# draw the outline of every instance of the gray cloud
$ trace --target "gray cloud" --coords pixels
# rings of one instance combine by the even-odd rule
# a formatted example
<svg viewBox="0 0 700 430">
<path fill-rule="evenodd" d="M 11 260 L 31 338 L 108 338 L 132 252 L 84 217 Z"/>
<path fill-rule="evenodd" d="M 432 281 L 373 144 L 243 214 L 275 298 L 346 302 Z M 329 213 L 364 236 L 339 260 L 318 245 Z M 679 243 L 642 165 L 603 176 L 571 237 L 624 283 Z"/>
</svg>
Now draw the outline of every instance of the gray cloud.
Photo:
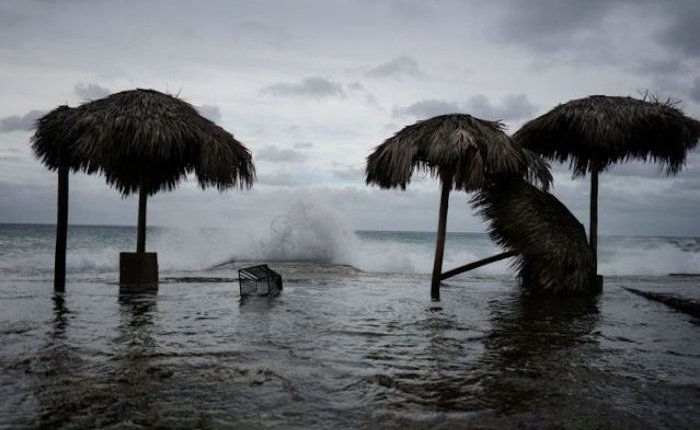
<svg viewBox="0 0 700 430">
<path fill-rule="evenodd" d="M 391 114 L 395 117 L 409 116 L 419 118 L 428 118 L 438 115 L 459 112 L 460 110 L 459 106 L 455 103 L 436 99 L 425 99 L 404 107 L 394 107 Z"/>
<path fill-rule="evenodd" d="M 523 93 L 518 95 L 509 95 L 503 98 L 500 104 L 494 104 L 484 95 L 477 95 L 468 99 L 465 105 L 465 111 L 477 117 L 492 120 L 497 120 L 514 121 L 530 117 L 537 111 L 537 107 L 532 104 Z"/>
<path fill-rule="evenodd" d="M 262 92 L 276 96 L 305 97 L 318 99 L 330 97 L 345 98 L 345 92 L 340 84 L 331 79 L 323 77 L 308 77 L 296 82 L 282 82 L 273 84 L 266 87 L 261 90 Z"/>
<path fill-rule="evenodd" d="M 94 100 L 102 98 L 107 96 L 112 93 L 110 90 L 97 84 L 93 83 L 89 84 L 79 83 L 74 86 L 74 91 L 77 96 L 84 100 Z"/>
<path fill-rule="evenodd" d="M 343 168 L 332 171 L 333 177 L 340 179 L 354 181 L 362 181 L 364 177 L 365 172 L 363 168 Z"/>
<path fill-rule="evenodd" d="M 694 80 L 694 81 L 689 93 L 689 96 L 691 100 L 697 103 L 700 103 L 700 77 L 699 77 Z"/>
<path fill-rule="evenodd" d="M 532 116 L 538 109 L 533 105 L 523 93 L 519 95 L 509 95 L 503 98 L 500 103 L 496 104 L 491 102 L 485 95 L 477 95 L 470 97 L 463 105 L 448 101 L 432 99 L 422 100 L 404 107 L 395 107 L 392 112 L 394 117 L 409 116 L 419 118 L 426 118 L 438 115 L 459 112 L 469 113 L 477 117 L 492 120 L 499 120 L 514 121 Z"/>
<path fill-rule="evenodd" d="M 0 132 L 29 131 L 34 128 L 36 120 L 40 117 L 44 115 L 47 111 L 39 110 L 32 110 L 22 116 L 18 116 L 16 115 L 0 118 Z"/>
<path fill-rule="evenodd" d="M 257 182 L 258 184 L 274 186 L 278 186 L 295 187 L 299 186 L 301 182 L 300 182 L 299 178 L 287 173 L 279 173 L 277 174 L 264 174 L 258 175 Z"/>
<path fill-rule="evenodd" d="M 297 163 L 306 161 L 306 155 L 298 151 L 291 149 L 281 149 L 273 145 L 269 145 L 255 152 L 256 159 L 261 160 L 265 160 L 273 162 Z"/>
<path fill-rule="evenodd" d="M 248 19 L 240 23 L 240 27 L 247 30 L 256 35 L 257 38 L 261 38 L 268 41 L 272 46 L 278 50 L 282 49 L 287 45 L 291 38 L 291 36 L 287 30 L 280 26 L 275 26 L 259 20 L 253 19 Z"/>
<path fill-rule="evenodd" d="M 403 55 L 369 69 L 366 73 L 367 76 L 373 78 L 401 77 L 402 76 L 417 77 L 424 76 L 416 60 L 412 57 Z"/>
<path fill-rule="evenodd" d="M 202 105 L 196 107 L 197 111 L 203 116 L 208 119 L 214 122 L 218 122 L 221 118 L 221 112 L 219 107 L 215 105 Z"/>
<path fill-rule="evenodd" d="M 4 154 L 0 153 L 0 162 L 7 162 L 11 163 L 21 161 L 23 160 L 21 156 L 17 155 Z"/>
<path fill-rule="evenodd" d="M 292 146 L 297 149 L 308 149 L 314 146 L 312 142 L 297 142 Z"/>
</svg>

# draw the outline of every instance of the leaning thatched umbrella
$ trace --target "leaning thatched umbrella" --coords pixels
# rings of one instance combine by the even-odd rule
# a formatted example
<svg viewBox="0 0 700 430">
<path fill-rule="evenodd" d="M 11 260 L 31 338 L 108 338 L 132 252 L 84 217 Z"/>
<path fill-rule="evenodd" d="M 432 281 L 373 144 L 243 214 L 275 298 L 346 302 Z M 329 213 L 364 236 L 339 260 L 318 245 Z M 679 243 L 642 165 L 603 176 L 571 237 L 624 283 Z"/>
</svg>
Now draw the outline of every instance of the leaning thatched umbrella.
<svg viewBox="0 0 700 430">
<path fill-rule="evenodd" d="M 67 238 L 69 184 L 68 180 L 69 172 L 82 170 L 91 173 L 100 169 L 97 165 L 78 150 L 73 143 L 71 124 L 75 114 L 75 110 L 67 106 L 60 106 L 41 117 L 37 122 L 35 133 L 32 138 L 32 148 L 35 154 L 50 170 L 58 172 L 57 232 L 56 237 L 54 277 L 54 290 L 59 291 L 65 291 L 65 284 L 66 246 Z"/>
<path fill-rule="evenodd" d="M 547 113 L 527 123 L 514 135 L 514 139 L 524 147 L 542 155 L 546 158 L 562 162 L 569 161 L 575 177 L 591 173 L 591 193 L 589 241 L 597 263 L 597 211 L 598 173 L 615 164 L 632 159 L 659 161 L 665 166 L 668 174 L 675 174 L 681 169 L 686 159 L 687 151 L 696 145 L 700 136 L 700 122 L 686 116 L 673 103 L 627 97 L 603 96 L 597 95 L 571 101 L 556 107 Z"/>
<path fill-rule="evenodd" d="M 442 187 L 436 249 L 431 288 L 432 299 L 438 300 L 443 257 L 449 194 L 452 189 L 470 192 L 481 188 L 489 175 L 516 173 L 523 174 L 528 173 L 528 156 L 505 134 L 501 123 L 482 120 L 465 114 L 452 114 L 434 117 L 406 127 L 380 145 L 367 157 L 366 182 L 385 188 L 406 188 L 415 169 L 425 170 L 441 181 Z M 538 172 L 546 183 L 549 173 L 543 165 Z"/>
<path fill-rule="evenodd" d="M 538 295 L 588 295 L 600 292 L 601 285 L 596 280 L 593 254 L 588 244 L 584 227 L 568 209 L 556 197 L 529 184 L 518 177 L 503 177 L 490 183 L 477 193 L 472 202 L 489 224 L 490 235 L 500 245 L 515 252 L 517 256 L 514 262 L 524 287 Z"/>
<path fill-rule="evenodd" d="M 172 190 L 189 173 L 193 171 L 201 187 L 215 186 L 220 190 L 236 186 L 251 186 L 255 178 L 255 171 L 250 152 L 228 132 L 200 115 L 193 106 L 177 98 L 151 90 L 138 89 L 113 94 L 105 98 L 86 103 L 76 108 L 70 137 L 74 139 L 76 148 L 96 163 L 104 173 L 108 182 L 120 191 L 125 196 L 139 192 L 139 208 L 137 242 L 137 253 L 145 253 L 146 231 L 146 205 L 148 196 L 163 190 Z"/>
</svg>

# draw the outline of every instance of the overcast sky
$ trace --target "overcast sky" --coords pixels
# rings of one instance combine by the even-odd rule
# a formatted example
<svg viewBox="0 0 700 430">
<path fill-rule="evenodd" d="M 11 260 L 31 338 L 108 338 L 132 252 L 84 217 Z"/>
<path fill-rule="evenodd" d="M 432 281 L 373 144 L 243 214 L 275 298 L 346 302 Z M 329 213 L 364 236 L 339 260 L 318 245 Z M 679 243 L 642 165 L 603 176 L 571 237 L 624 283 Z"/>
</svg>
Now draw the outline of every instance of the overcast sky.
<svg viewBox="0 0 700 430">
<path fill-rule="evenodd" d="M 684 111 L 695 118 L 700 118 L 700 1 L 591 0 L 435 1 L 426 0 L 204 1 L 2 1 L 0 10 L 0 222 L 55 222 L 56 177 L 32 156 L 29 144 L 33 119 L 60 104 L 76 105 L 121 90 L 146 87 L 178 95 L 228 130 L 253 151 L 259 178 L 252 191 L 204 192 L 188 181 L 172 193 L 158 194 L 149 205 L 149 225 L 226 225 L 268 221 L 299 201 L 311 202 L 348 220 L 355 229 L 434 230 L 437 219 L 438 182 L 418 176 L 405 193 L 365 187 L 363 177 L 365 157 L 386 138 L 417 119 L 457 111 L 492 120 L 504 120 L 512 133 L 523 123 L 570 99 L 596 94 L 637 96 L 644 88 L 659 96 L 683 100 Z M 601 234 L 700 235 L 700 154 L 691 152 L 685 172 L 669 179 L 653 165 L 626 164 L 601 175 L 600 224 Z M 137 198 L 123 199 L 99 177 L 71 176 L 71 224 L 135 224 Z M 555 193 L 586 224 L 589 181 L 572 179 L 566 166 L 555 166 Z M 452 193 L 449 231 L 483 231 L 483 225 L 468 207 L 466 193 Z"/>
</svg>

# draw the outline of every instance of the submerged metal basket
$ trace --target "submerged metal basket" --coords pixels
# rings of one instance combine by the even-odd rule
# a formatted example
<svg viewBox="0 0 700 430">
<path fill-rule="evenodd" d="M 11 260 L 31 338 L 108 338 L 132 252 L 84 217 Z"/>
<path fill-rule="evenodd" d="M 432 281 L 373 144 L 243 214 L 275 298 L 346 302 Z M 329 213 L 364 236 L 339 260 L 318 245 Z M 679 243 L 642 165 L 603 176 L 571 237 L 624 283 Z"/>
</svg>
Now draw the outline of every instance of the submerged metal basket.
<svg viewBox="0 0 700 430">
<path fill-rule="evenodd" d="M 266 296 L 269 295 L 279 295 L 283 288 L 281 276 L 266 265 L 258 265 L 239 269 L 239 284 L 241 296 L 254 295 Z"/>
</svg>

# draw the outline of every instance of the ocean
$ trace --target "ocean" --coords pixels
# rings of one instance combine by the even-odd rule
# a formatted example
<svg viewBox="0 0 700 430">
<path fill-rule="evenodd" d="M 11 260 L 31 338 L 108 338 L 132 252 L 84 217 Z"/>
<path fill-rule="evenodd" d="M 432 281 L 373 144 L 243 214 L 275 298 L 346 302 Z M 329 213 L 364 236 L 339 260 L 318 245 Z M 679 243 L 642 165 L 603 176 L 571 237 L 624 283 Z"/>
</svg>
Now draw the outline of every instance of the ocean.
<svg viewBox="0 0 700 430">
<path fill-rule="evenodd" d="M 545 428 L 692 429 L 700 427 L 700 320 L 629 292 L 625 287 L 700 300 L 700 277 L 687 275 L 700 272 L 700 238 L 601 236 L 599 272 L 605 275 L 604 293 L 593 299 L 543 299 L 523 294 L 506 260 L 445 281 L 440 302 L 430 302 L 429 289 L 435 233 L 355 231 L 332 219 L 311 219 L 303 212 L 280 219 L 259 233 L 222 228 L 149 228 L 147 249 L 159 253 L 161 283 L 157 294 L 120 294 L 118 284 L 118 253 L 135 249 L 136 228 L 108 226 L 70 226 L 66 293 L 55 296 L 52 285 L 55 226 L 0 224 L 0 429 L 139 428 L 286 429 L 427 428 L 456 429 Z M 283 275 L 285 291 L 277 298 L 258 297 L 240 300 L 236 269 L 264 262 Z M 485 234 L 447 233 L 445 270 L 499 252 Z"/>
</svg>

